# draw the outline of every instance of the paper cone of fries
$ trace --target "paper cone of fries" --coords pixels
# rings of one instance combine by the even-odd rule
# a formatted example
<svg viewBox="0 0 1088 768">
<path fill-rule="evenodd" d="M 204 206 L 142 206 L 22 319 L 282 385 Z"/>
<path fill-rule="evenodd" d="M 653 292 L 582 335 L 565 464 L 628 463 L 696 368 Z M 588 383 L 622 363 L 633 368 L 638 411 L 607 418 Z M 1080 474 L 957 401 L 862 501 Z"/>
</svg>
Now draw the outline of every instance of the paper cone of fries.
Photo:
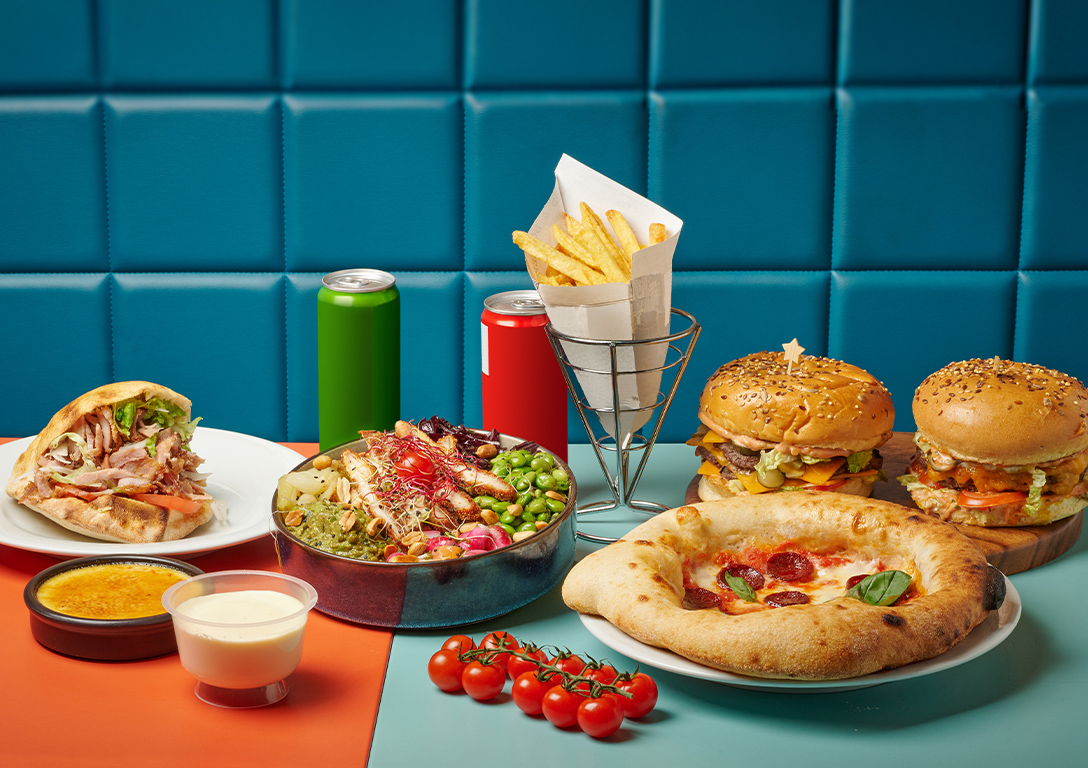
<svg viewBox="0 0 1088 768">
<path fill-rule="evenodd" d="M 567 336 L 590 340 L 623 341 L 655 339 L 669 335 L 671 312 L 672 259 L 683 222 L 663 208 L 564 154 L 555 170 L 556 186 L 528 233 L 515 232 L 514 239 L 526 252 L 526 264 L 554 329 Z M 564 343 L 564 350 L 574 367 L 602 373 L 574 370 L 589 406 L 595 409 L 605 430 L 622 446 L 629 446 L 631 435 L 651 420 L 661 383 L 661 369 L 669 347 L 665 344 L 619 345 L 615 386 L 620 402 L 614 403 L 611 353 L 609 346 Z M 620 431 L 617 435 L 614 408 L 620 411 Z"/>
</svg>

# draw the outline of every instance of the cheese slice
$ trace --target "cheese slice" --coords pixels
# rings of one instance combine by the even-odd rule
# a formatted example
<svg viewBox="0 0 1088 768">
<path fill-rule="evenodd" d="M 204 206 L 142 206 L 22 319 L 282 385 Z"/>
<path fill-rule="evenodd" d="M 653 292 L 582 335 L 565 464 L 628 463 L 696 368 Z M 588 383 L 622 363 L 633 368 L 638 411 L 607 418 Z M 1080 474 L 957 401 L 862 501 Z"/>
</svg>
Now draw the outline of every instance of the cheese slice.
<svg viewBox="0 0 1088 768">
<path fill-rule="evenodd" d="M 845 457 L 831 459 L 815 464 L 805 464 L 806 469 L 800 479 L 807 483 L 814 485 L 825 485 L 828 481 L 842 465 L 847 461 Z"/>
</svg>

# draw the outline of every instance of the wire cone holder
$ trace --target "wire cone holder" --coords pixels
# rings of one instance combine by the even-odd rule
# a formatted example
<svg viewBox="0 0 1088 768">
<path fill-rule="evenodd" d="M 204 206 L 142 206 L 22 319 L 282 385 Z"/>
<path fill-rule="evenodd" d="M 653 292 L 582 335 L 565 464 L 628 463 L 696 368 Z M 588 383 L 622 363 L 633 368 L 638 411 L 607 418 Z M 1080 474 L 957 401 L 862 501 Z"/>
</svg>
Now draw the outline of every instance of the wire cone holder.
<svg viewBox="0 0 1088 768">
<path fill-rule="evenodd" d="M 567 387 L 608 483 L 613 499 L 577 506 L 577 517 L 624 507 L 643 514 L 656 514 L 670 508 L 657 502 L 635 499 L 634 494 L 702 328 L 691 314 L 672 307 L 670 319 L 687 324 L 683 330 L 658 338 L 628 341 L 583 339 L 559 333 L 550 323 L 544 328 L 562 370 Z M 593 542 L 610 543 L 617 539 L 589 534 L 577 529 L 577 537 Z M 673 375 L 666 392 L 666 374 Z M 653 423 L 649 438 L 642 434 Z M 638 455 L 638 461 L 632 467 L 632 455 Z"/>
</svg>

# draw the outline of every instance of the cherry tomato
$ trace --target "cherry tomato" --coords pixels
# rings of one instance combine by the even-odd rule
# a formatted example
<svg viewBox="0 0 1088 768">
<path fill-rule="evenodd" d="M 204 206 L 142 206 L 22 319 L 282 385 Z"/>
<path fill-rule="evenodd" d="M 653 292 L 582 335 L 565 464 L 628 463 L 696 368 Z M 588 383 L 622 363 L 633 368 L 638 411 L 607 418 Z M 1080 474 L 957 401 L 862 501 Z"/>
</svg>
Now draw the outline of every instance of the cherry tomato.
<svg viewBox="0 0 1088 768">
<path fill-rule="evenodd" d="M 572 727 L 577 724 L 577 714 L 579 705 L 585 698 L 579 694 L 567 690 L 557 684 L 545 692 L 541 703 L 542 712 L 547 720 L 557 727 L 564 728 Z"/>
<path fill-rule="evenodd" d="M 585 662 L 578 656 L 564 651 L 560 651 L 553 661 L 553 665 L 563 671 L 573 675 L 580 675 L 586 667 Z"/>
<path fill-rule="evenodd" d="M 463 635 L 454 635 L 447 639 L 442 645 L 442 649 L 455 651 L 461 653 L 477 648 L 474 642 L 470 637 Z"/>
<path fill-rule="evenodd" d="M 547 654 L 541 649 L 528 644 L 520 650 L 522 653 L 531 657 L 531 659 L 526 659 L 516 656 L 509 656 L 507 660 L 507 671 L 511 679 L 516 679 L 522 674 L 526 672 L 535 672 L 539 669 L 539 665 L 550 663 Z"/>
<path fill-rule="evenodd" d="M 617 698 L 611 695 L 605 695 L 599 698 L 587 698 L 579 704 L 576 714 L 576 721 L 581 730 L 595 738 L 605 738 L 615 733 L 622 724 L 624 717 L 623 709 Z"/>
<path fill-rule="evenodd" d="M 454 692 L 462 689 L 462 675 L 467 664 L 459 660 L 457 651 L 444 648 L 433 654 L 428 663 L 428 674 L 432 682 L 440 689 L 447 692 Z"/>
<path fill-rule="evenodd" d="M 495 649 L 501 646 L 508 649 L 520 650 L 521 646 L 513 635 L 503 631 L 496 631 L 490 633 L 483 638 L 478 647 L 483 648 Z M 511 656 L 507 653 L 500 653 L 495 656 L 495 661 L 502 669 L 505 673 Z"/>
<path fill-rule="evenodd" d="M 618 689 L 632 694 L 632 698 L 618 696 L 617 698 L 623 710 L 624 715 L 629 718 L 640 718 L 652 711 L 658 701 L 658 687 L 652 678 L 644 673 L 638 672 L 632 675 L 628 673 L 619 676 L 614 684 Z"/>
<path fill-rule="evenodd" d="M 468 663 L 465 667 L 462 674 L 462 685 L 469 696 L 478 701 L 484 701 L 492 699 L 500 693 L 505 685 L 506 675 L 504 670 L 497 664 L 484 664 L 475 660 Z"/>
<path fill-rule="evenodd" d="M 394 464 L 394 470 L 398 476 L 409 479 L 431 480 L 434 476 L 435 472 L 434 464 L 429 457 L 419 451 L 408 449 Z"/>
<path fill-rule="evenodd" d="M 616 669 L 609 664 L 599 663 L 588 664 L 582 674 L 585 676 L 605 684 L 612 684 L 616 679 L 618 674 Z"/>
<path fill-rule="evenodd" d="M 542 704 L 544 695 L 555 685 L 555 676 L 550 674 L 539 675 L 535 672 L 523 672 L 514 681 L 512 688 L 512 698 L 517 707 L 524 712 L 531 715 L 538 715 L 542 713 Z"/>
</svg>

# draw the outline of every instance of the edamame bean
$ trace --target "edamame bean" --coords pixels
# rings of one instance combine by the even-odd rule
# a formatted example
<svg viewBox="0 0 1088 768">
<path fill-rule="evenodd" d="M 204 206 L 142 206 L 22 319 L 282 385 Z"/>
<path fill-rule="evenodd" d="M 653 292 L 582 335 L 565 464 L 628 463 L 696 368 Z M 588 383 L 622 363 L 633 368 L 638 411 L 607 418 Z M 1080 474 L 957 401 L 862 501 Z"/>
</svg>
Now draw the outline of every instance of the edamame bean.
<svg viewBox="0 0 1088 768">
<path fill-rule="evenodd" d="M 537 497 L 527 505 L 524 505 L 525 512 L 538 516 L 542 513 L 546 512 L 547 508 L 543 497 Z"/>
<path fill-rule="evenodd" d="M 518 496 L 516 503 L 524 508 L 534 499 L 533 493 L 526 491 Z"/>
<path fill-rule="evenodd" d="M 511 537 L 516 531 L 513 526 L 506 524 L 500 524 L 501 529 L 502 527 Z"/>
<path fill-rule="evenodd" d="M 558 483 L 569 482 L 569 476 L 567 472 L 561 468 L 556 468 L 551 472 L 552 476 Z"/>
<path fill-rule="evenodd" d="M 545 498 L 545 502 L 547 509 L 554 513 L 558 513 L 564 510 L 566 505 L 565 502 L 557 499 L 554 499 L 550 498 Z"/>
<path fill-rule="evenodd" d="M 508 460 L 509 464 L 513 467 L 520 467 L 529 463 L 529 459 L 522 453 L 512 453 Z"/>
<path fill-rule="evenodd" d="M 499 500 L 492 496 L 486 495 L 482 495 L 474 498 L 477 505 L 482 509 L 491 509 L 494 504 Z"/>
<path fill-rule="evenodd" d="M 514 525 L 518 518 L 517 516 L 512 515 L 508 512 L 504 512 L 499 518 L 500 524 L 509 525 Z"/>
<path fill-rule="evenodd" d="M 550 474 L 539 474 L 534 481 L 536 487 L 544 491 L 553 490 L 557 484 L 555 478 Z"/>
<path fill-rule="evenodd" d="M 501 516 L 507 509 L 510 505 L 510 502 L 500 501 L 496 501 L 491 507 L 492 511 L 496 512 Z"/>
<path fill-rule="evenodd" d="M 525 522 L 534 522 L 536 519 L 535 515 L 527 510 L 524 510 L 521 515 L 521 519 Z"/>
<path fill-rule="evenodd" d="M 517 527 L 516 531 L 536 531 L 535 524 L 531 522 L 527 522 Z"/>
</svg>

